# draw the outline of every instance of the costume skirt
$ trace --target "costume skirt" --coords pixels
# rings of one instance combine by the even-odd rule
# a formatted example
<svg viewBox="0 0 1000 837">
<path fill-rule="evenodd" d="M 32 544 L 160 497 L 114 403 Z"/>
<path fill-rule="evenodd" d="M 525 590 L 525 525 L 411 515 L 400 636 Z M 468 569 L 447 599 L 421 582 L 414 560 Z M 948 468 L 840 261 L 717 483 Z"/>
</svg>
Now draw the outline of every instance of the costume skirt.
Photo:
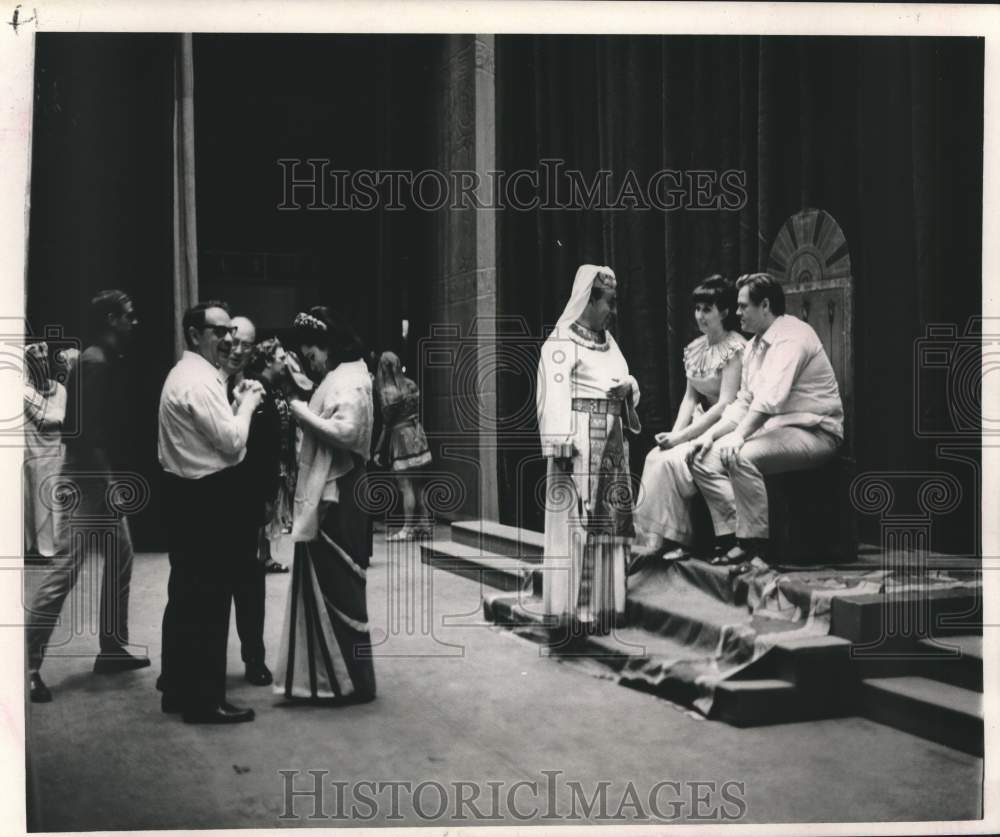
<svg viewBox="0 0 1000 837">
<path fill-rule="evenodd" d="M 392 427 L 389 432 L 389 458 L 392 469 L 396 471 L 407 470 L 427 465 L 431 462 L 431 454 L 424 429 L 418 420 L 403 420 Z"/>
<path fill-rule="evenodd" d="M 543 570 L 543 599 L 546 614 L 560 621 L 577 621 L 605 631 L 622 622 L 625 614 L 625 568 L 633 534 L 631 489 L 628 468 L 628 447 L 623 437 L 620 419 L 614 416 L 581 414 L 580 419 L 589 424 L 589 457 L 575 456 L 570 465 L 550 459 L 547 473 L 545 551 Z M 581 495 L 581 486 L 588 486 L 589 503 Z"/>
<path fill-rule="evenodd" d="M 359 459 L 356 468 L 338 480 L 340 502 L 330 503 L 322 510 L 318 537 L 313 541 L 296 543 L 275 691 L 288 699 L 351 701 L 371 700 L 375 695 L 375 681 L 366 603 L 366 576 L 371 553 L 371 521 L 355 502 L 355 484 L 365 473 Z"/>
</svg>

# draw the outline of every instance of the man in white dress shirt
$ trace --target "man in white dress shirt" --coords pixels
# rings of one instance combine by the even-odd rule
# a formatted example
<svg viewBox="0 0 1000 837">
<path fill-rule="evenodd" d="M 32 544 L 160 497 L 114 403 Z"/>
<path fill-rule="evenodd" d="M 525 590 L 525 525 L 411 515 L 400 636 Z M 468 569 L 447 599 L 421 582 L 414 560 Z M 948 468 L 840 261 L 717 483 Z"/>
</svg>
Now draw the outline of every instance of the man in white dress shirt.
<svg viewBox="0 0 1000 837">
<path fill-rule="evenodd" d="M 158 455 L 164 471 L 171 571 L 163 627 L 162 709 L 166 712 L 181 712 L 188 723 L 234 723 L 253 720 L 253 711 L 232 706 L 225 699 L 226 654 L 234 562 L 238 557 L 234 536 L 240 511 L 238 471 L 234 468 L 244 459 L 252 415 L 262 397 L 261 385 L 247 381 L 236 388 L 232 406 L 226 395 L 227 374 L 222 368 L 231 353 L 234 329 L 225 303 L 202 302 L 185 313 L 182 323 L 187 349 L 166 378 L 160 399 Z"/>
<path fill-rule="evenodd" d="M 769 541 L 768 500 L 763 475 L 815 468 L 832 458 L 843 439 L 843 409 L 835 374 L 819 338 L 810 325 L 786 313 L 782 286 L 767 273 L 743 275 L 737 282 L 737 307 L 743 331 L 755 335 L 745 348 L 740 391 L 715 426 L 693 442 L 689 461 L 694 480 L 711 508 L 722 510 L 735 504 L 738 545 L 718 562 L 737 565 L 756 556 L 766 560 Z"/>
</svg>

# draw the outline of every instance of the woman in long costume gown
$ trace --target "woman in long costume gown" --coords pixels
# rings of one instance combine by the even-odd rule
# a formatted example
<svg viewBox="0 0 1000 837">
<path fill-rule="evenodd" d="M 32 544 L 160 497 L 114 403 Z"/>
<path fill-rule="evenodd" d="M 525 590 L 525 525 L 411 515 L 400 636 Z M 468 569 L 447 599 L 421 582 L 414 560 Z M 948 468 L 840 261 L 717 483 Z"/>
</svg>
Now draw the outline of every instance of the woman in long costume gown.
<svg viewBox="0 0 1000 837">
<path fill-rule="evenodd" d="M 376 691 L 366 601 L 366 576 L 371 554 L 371 519 L 358 503 L 358 482 L 363 478 L 370 450 L 373 419 L 371 380 L 357 337 L 322 308 L 313 308 L 310 314 L 295 317 L 296 342 L 315 371 L 329 370 L 307 404 L 293 399 L 290 407 L 303 433 L 294 505 L 294 560 L 275 691 L 286 698 L 339 703 L 355 703 L 373 699 Z"/>
<path fill-rule="evenodd" d="M 639 388 L 613 336 L 605 328 L 615 305 L 616 281 L 612 269 L 584 264 L 577 272 L 571 297 L 551 336 L 543 344 L 538 371 L 537 406 L 543 453 L 548 458 L 545 506 L 545 555 L 543 569 L 543 595 L 545 614 L 557 623 L 577 624 L 604 631 L 621 622 L 625 613 L 625 570 L 633 533 L 628 447 L 622 426 L 636 433 L 640 430 L 634 408 L 639 398 Z"/>
</svg>

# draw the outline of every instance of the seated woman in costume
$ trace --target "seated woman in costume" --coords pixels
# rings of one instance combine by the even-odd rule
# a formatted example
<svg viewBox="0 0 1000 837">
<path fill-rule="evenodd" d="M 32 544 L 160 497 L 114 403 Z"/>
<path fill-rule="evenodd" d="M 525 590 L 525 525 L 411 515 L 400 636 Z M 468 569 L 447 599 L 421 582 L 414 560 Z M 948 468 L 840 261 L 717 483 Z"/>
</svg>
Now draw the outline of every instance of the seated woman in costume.
<svg viewBox="0 0 1000 837">
<path fill-rule="evenodd" d="M 646 457 L 642 478 L 642 487 L 634 516 L 637 531 L 641 536 L 633 550 L 633 558 L 651 557 L 667 549 L 664 559 L 672 560 L 686 556 L 693 541 L 690 504 L 697 491 L 686 460 L 690 442 L 719 420 L 726 406 L 734 400 L 740 387 L 743 351 L 746 341 L 736 329 L 734 286 L 720 275 L 713 275 L 698 285 L 692 293 L 696 323 L 702 334 L 685 348 L 684 359 L 687 387 L 672 430 L 655 435 L 657 444 Z M 735 519 L 713 519 L 717 554 L 723 554 L 734 543 Z"/>
</svg>

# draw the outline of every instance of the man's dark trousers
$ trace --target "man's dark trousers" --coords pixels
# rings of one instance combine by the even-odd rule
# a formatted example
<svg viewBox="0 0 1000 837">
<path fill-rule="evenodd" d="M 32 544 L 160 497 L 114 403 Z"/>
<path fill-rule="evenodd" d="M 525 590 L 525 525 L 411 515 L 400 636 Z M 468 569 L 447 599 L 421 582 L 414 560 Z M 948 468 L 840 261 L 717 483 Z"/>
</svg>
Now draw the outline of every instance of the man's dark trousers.
<svg viewBox="0 0 1000 837">
<path fill-rule="evenodd" d="M 164 614 L 161 686 L 166 700 L 184 711 L 216 708 L 224 702 L 230 604 L 237 553 L 237 509 L 233 499 L 237 473 L 231 468 L 200 479 L 183 479 L 166 473 L 164 480 L 168 526 L 170 571 L 167 606 Z"/>
</svg>

